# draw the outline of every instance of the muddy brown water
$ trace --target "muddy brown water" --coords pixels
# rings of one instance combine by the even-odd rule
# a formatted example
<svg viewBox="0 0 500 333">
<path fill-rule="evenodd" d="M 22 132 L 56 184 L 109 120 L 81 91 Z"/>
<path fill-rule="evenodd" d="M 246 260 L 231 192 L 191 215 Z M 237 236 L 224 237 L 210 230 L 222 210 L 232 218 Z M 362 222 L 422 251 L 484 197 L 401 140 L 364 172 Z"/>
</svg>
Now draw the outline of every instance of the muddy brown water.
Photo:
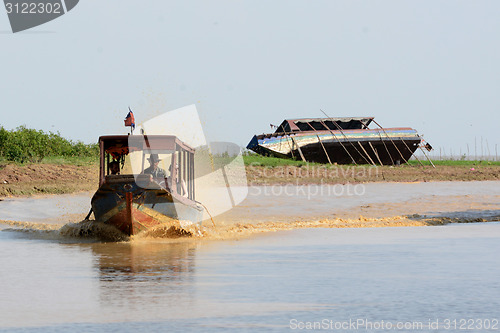
<svg viewBox="0 0 500 333">
<path fill-rule="evenodd" d="M 498 327 L 500 291 L 499 273 L 500 222 L 456 224 L 429 227 L 333 228 L 327 222 L 326 227 L 312 228 L 300 224 L 344 220 L 359 223 L 412 214 L 428 217 L 494 220 L 500 211 L 500 182 L 366 184 L 362 195 L 327 191 L 312 187 L 280 189 L 250 188 L 250 196 L 239 207 L 216 218 L 220 230 L 239 224 L 231 233 L 206 233 L 207 237 L 170 239 L 139 237 L 129 240 L 106 242 L 93 236 L 114 233 L 105 226 L 84 226 L 78 223 L 88 212 L 90 193 L 74 195 L 4 200 L 0 204 L 0 247 L 2 270 L 0 274 L 0 330 L 11 331 L 190 331 L 286 331 L 316 325 L 332 330 L 339 325 L 355 321 L 356 329 L 362 331 L 388 323 L 403 328 L 385 331 L 411 331 L 403 325 L 422 325 L 424 331 L 449 332 L 463 325 Z M 263 224 L 269 232 L 238 236 L 237 230 Z"/>
</svg>

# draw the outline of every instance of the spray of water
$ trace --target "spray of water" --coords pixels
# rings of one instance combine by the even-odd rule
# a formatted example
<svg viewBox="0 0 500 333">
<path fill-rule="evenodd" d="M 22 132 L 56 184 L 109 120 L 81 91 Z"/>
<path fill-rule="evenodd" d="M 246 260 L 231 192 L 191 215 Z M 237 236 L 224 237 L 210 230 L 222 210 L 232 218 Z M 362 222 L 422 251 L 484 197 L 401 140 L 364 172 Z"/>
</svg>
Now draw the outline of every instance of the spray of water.
<svg viewBox="0 0 500 333">
<path fill-rule="evenodd" d="M 156 240 L 173 240 L 177 241 L 194 240 L 221 240 L 236 239 L 264 233 L 298 229 L 315 228 L 361 228 L 384 227 L 430 226 L 443 225 L 451 223 L 468 223 L 498 221 L 500 216 L 468 217 L 428 217 L 416 214 L 412 215 L 381 218 L 370 218 L 362 217 L 350 219 L 342 218 L 291 221 L 283 222 L 268 221 L 259 223 L 252 223 L 244 220 L 239 223 L 219 224 L 216 228 L 212 226 L 201 226 L 186 223 L 182 228 L 166 223 L 155 227 L 132 237 L 128 237 L 112 226 L 91 220 L 84 220 L 76 223 L 54 224 L 0 220 L 0 225 L 7 226 L 3 231 L 16 233 L 31 238 L 72 242 L 126 242 Z"/>
</svg>

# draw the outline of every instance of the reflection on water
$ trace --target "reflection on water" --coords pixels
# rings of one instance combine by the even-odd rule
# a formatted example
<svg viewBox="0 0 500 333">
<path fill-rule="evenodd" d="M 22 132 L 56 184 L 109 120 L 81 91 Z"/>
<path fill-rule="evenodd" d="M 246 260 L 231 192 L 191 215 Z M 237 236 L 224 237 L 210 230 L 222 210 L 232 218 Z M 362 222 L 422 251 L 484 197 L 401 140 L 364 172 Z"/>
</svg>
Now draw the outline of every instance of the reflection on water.
<svg viewBox="0 0 500 333">
<path fill-rule="evenodd" d="M 108 244 L 92 244 L 91 248 L 101 273 L 100 281 L 115 281 L 121 279 L 139 281 L 160 281 L 163 279 L 174 280 L 183 274 L 186 274 L 193 271 L 192 263 L 197 245 L 191 242 L 169 244 L 143 241 L 136 243 L 121 243 L 111 246 Z"/>
<path fill-rule="evenodd" d="M 104 306 L 111 306 L 126 303 L 131 306 L 144 304 L 169 303 L 179 294 L 186 295 L 194 292 L 190 286 L 196 268 L 194 263 L 197 244 L 193 242 L 172 243 L 153 241 L 139 241 L 130 243 L 105 244 L 99 243 L 87 245 L 92 251 L 94 265 L 98 274 L 100 293 L 100 300 Z M 168 300 L 164 298 L 168 294 Z"/>
</svg>

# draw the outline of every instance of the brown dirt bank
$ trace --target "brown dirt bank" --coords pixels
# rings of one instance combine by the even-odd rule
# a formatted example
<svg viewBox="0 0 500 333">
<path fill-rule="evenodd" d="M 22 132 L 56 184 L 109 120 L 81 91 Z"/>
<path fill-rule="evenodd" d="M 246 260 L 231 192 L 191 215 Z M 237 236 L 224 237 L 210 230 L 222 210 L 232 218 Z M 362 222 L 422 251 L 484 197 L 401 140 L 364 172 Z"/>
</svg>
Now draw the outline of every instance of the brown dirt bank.
<svg viewBox="0 0 500 333">
<path fill-rule="evenodd" d="M 0 197 L 19 196 L 37 194 L 54 194 L 71 193 L 81 191 L 95 190 L 98 185 L 98 165 L 89 165 L 79 166 L 75 165 L 43 164 L 31 164 L 23 165 L 9 164 L 7 165 L 0 165 Z"/>
<path fill-rule="evenodd" d="M 252 185 L 291 184 L 299 185 L 306 184 L 337 184 L 375 182 L 416 182 L 439 181 L 467 181 L 500 180 L 500 165 L 483 165 L 475 167 L 471 172 L 470 167 L 460 166 L 450 166 L 424 167 L 406 166 L 393 167 L 385 166 L 381 167 L 361 166 L 327 166 L 307 165 L 302 167 L 294 166 L 278 166 L 274 167 L 256 166 L 246 166 L 248 183 Z M 54 194 L 71 193 L 81 191 L 91 191 L 97 189 L 98 179 L 98 165 L 38 164 L 19 165 L 13 164 L 0 165 L 0 197 L 18 196 L 38 194 Z"/>
<path fill-rule="evenodd" d="M 426 167 L 402 165 L 397 167 L 389 166 L 351 166 L 341 165 L 328 167 L 324 166 L 309 165 L 301 167 L 293 166 L 278 166 L 274 167 L 252 166 L 247 166 L 247 176 L 249 184 L 256 185 L 293 184 L 297 185 L 308 184 L 335 184 L 377 182 L 417 182 L 440 181 L 471 181 L 500 180 L 500 166 L 496 165 L 486 165 L 476 166 L 473 170 L 468 166 L 449 166 L 439 165 L 434 168 L 427 166 Z"/>
</svg>

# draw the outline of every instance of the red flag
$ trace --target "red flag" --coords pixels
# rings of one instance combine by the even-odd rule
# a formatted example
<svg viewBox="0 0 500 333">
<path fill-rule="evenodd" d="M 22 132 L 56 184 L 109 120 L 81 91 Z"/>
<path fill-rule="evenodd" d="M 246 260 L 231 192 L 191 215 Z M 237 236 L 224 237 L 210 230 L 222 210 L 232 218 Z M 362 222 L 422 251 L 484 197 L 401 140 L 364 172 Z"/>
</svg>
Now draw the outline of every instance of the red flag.
<svg viewBox="0 0 500 333">
<path fill-rule="evenodd" d="M 135 119 L 133 113 L 129 107 L 129 112 L 126 117 L 124 121 L 126 127 L 127 126 L 131 126 L 133 130 L 135 127 Z"/>
</svg>

